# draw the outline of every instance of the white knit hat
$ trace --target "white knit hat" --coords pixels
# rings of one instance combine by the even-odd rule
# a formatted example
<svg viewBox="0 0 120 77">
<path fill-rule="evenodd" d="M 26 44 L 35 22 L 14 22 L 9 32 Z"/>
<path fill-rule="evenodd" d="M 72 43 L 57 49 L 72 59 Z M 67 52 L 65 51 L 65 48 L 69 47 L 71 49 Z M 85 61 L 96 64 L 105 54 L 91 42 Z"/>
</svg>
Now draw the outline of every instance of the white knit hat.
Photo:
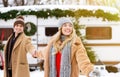
<svg viewBox="0 0 120 77">
<path fill-rule="evenodd" d="M 58 22 L 58 26 L 60 27 L 65 23 L 69 22 L 70 23 L 73 25 L 72 21 L 69 19 L 71 18 L 63 17 L 61 18 L 60 18 Z"/>
</svg>

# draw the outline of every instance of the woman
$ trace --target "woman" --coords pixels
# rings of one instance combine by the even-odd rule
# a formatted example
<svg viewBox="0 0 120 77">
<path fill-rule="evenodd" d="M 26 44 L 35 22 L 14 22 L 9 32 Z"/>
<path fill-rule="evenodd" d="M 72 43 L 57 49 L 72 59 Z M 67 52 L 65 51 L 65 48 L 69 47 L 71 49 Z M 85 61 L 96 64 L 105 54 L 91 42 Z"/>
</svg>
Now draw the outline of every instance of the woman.
<svg viewBox="0 0 120 77">
<path fill-rule="evenodd" d="M 29 70 L 29 66 L 27 60 L 27 56 L 26 56 L 28 51 L 33 55 L 34 55 L 35 49 L 35 48 L 31 43 L 31 42 L 30 38 L 25 35 L 24 32 L 25 25 L 24 22 L 24 18 L 22 16 L 18 16 L 16 19 L 16 21 L 14 23 L 13 29 L 14 31 L 10 36 L 8 39 L 7 43 L 4 48 L 5 63 L 4 72 L 4 77 L 30 77 Z"/>
<path fill-rule="evenodd" d="M 45 62 L 44 61 L 44 65 L 45 77 L 79 77 L 79 72 L 82 71 L 82 73 L 86 75 L 87 77 L 89 74 L 93 69 L 93 65 L 91 64 L 86 52 L 86 51 L 80 39 L 81 38 L 76 35 L 74 27 L 72 21 L 68 18 L 64 18 L 64 17 L 59 20 L 59 25 L 60 27 L 58 32 L 53 36 L 51 40 L 48 44 L 44 51 L 40 52 L 39 52 L 37 56 L 40 58 L 43 58 Z"/>
</svg>

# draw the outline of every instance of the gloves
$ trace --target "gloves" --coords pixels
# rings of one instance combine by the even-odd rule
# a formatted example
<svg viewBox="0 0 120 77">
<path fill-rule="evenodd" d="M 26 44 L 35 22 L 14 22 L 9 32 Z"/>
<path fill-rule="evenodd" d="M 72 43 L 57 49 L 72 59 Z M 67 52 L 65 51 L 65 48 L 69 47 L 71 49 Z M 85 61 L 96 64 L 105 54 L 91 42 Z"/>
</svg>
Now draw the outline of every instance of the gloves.
<svg viewBox="0 0 120 77">
<path fill-rule="evenodd" d="M 94 70 L 89 73 L 89 77 L 100 77 L 100 71 L 96 70 Z"/>
</svg>

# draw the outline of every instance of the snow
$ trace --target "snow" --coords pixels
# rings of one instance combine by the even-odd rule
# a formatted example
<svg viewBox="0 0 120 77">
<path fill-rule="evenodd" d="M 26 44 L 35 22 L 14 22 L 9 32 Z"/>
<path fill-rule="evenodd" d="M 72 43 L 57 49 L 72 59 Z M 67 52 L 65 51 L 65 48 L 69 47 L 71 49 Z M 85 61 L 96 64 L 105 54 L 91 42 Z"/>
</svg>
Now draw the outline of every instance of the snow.
<svg viewBox="0 0 120 77">
<path fill-rule="evenodd" d="M 62 9 L 83 9 L 92 10 L 96 10 L 100 9 L 105 11 L 106 12 L 115 13 L 119 13 L 119 10 L 115 8 L 106 6 L 96 6 L 82 5 L 70 5 L 72 6 L 68 5 L 33 5 L 29 6 L 23 6 L 9 7 L 4 7 L 0 9 L 0 10 L 2 13 L 12 10 L 32 10 L 36 11 L 42 9 L 53 9 L 57 8 Z"/>
<path fill-rule="evenodd" d="M 37 71 L 30 72 L 30 76 L 33 77 L 44 77 L 44 71 L 35 70 Z"/>
<path fill-rule="evenodd" d="M 30 71 L 30 77 L 44 77 L 44 71 L 40 71 L 38 67 L 35 71 Z M 105 75 L 99 77 L 120 77 L 120 69 L 119 72 L 115 73 L 112 72 L 104 74 Z M 3 74 L 3 70 L 0 70 L 0 77 L 3 77 L 4 73 Z M 120 63 L 117 64 L 112 66 L 116 66 L 119 70 L 120 66 Z M 81 77 L 85 77 L 87 76 L 81 75 L 78 76 Z M 104 73 L 102 72 L 106 73 L 104 71 L 100 71 L 100 73 Z"/>
<path fill-rule="evenodd" d="M 35 71 L 30 72 L 30 77 L 44 77 L 44 72 L 42 71 L 37 70 Z M 4 74 L 2 69 L 1 71 L 0 69 L 0 77 L 3 77 L 3 73 Z"/>
<path fill-rule="evenodd" d="M 35 71 L 30 72 L 30 77 L 44 77 L 44 72 L 42 71 L 37 70 Z M 4 74 L 2 69 L 1 71 L 0 69 L 0 77 L 3 77 L 3 73 Z"/>
<path fill-rule="evenodd" d="M 119 72 L 120 72 L 120 63 L 117 64 L 113 66 L 117 67 Z"/>
<path fill-rule="evenodd" d="M 44 71 L 36 70 L 31 72 L 30 73 L 30 77 L 44 77 Z M 116 73 L 111 73 L 107 74 L 104 76 L 101 77 L 120 77 L 120 72 Z M 0 70 L 0 77 L 3 77 L 3 70 Z M 81 75 L 78 77 L 85 77 L 87 76 Z"/>
<path fill-rule="evenodd" d="M 36 70 L 31 72 L 30 73 L 30 77 L 44 77 L 44 71 Z M 0 69 L 0 77 L 3 77 L 3 73 L 4 74 L 2 69 L 1 71 Z M 81 75 L 78 77 L 85 77 L 87 76 Z"/>
</svg>

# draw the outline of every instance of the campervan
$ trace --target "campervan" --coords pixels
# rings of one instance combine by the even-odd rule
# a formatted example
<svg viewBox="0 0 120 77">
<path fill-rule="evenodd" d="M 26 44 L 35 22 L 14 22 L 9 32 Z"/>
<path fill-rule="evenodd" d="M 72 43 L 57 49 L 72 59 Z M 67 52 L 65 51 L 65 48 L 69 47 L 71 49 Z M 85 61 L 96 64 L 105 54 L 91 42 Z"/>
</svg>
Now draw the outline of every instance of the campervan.
<svg viewBox="0 0 120 77">
<path fill-rule="evenodd" d="M 102 18 L 92 17 L 83 17 L 79 18 L 79 25 L 83 25 L 84 27 L 84 29 L 81 29 L 80 32 L 81 32 L 83 36 L 87 36 L 85 41 L 86 41 L 85 45 L 92 48 L 95 52 L 97 56 L 97 58 L 104 62 L 109 63 L 107 64 L 115 63 L 119 63 L 120 61 L 120 55 L 119 57 L 120 51 L 120 34 L 119 36 L 120 30 L 119 31 L 120 26 L 120 22 L 118 21 L 103 21 L 103 19 Z M 32 40 L 33 46 L 34 44 L 37 50 L 38 48 L 38 50 L 45 47 L 50 39 L 58 30 L 59 26 L 57 25 L 59 17 L 51 16 L 50 17 L 48 13 L 48 18 L 42 17 L 38 17 L 35 15 L 25 14 L 24 16 L 26 24 L 28 22 L 34 23 L 33 24 L 36 26 L 37 30 L 34 35 L 30 36 Z M 71 6 L 67 5 L 47 5 L 49 6 L 43 5 L 35 6 L 24 6 L 12 7 L 2 8 L 1 7 L 0 12 L 4 14 L 7 13 L 12 10 L 16 10 L 21 11 L 19 10 L 26 11 L 32 11 L 37 12 L 35 11 L 50 9 L 48 10 L 53 10 L 58 8 L 59 9 L 66 10 L 70 10 L 85 9 L 94 11 L 100 9 L 104 10 L 105 12 L 109 12 L 113 14 L 119 14 L 119 12 L 117 9 L 110 7 L 96 6 L 83 6 L 75 5 Z M 0 25 L 0 34 L 3 30 L 4 33 L 7 32 L 5 35 L 5 40 L 3 40 L 3 42 L 5 45 L 7 38 L 12 31 L 13 24 L 15 20 L 15 18 L 7 20 L 0 19 L 1 24 Z M 28 58 L 29 64 L 33 65 L 33 66 L 39 62 L 39 60 L 37 59 L 31 58 L 33 57 L 29 54 L 28 53 Z"/>
</svg>

